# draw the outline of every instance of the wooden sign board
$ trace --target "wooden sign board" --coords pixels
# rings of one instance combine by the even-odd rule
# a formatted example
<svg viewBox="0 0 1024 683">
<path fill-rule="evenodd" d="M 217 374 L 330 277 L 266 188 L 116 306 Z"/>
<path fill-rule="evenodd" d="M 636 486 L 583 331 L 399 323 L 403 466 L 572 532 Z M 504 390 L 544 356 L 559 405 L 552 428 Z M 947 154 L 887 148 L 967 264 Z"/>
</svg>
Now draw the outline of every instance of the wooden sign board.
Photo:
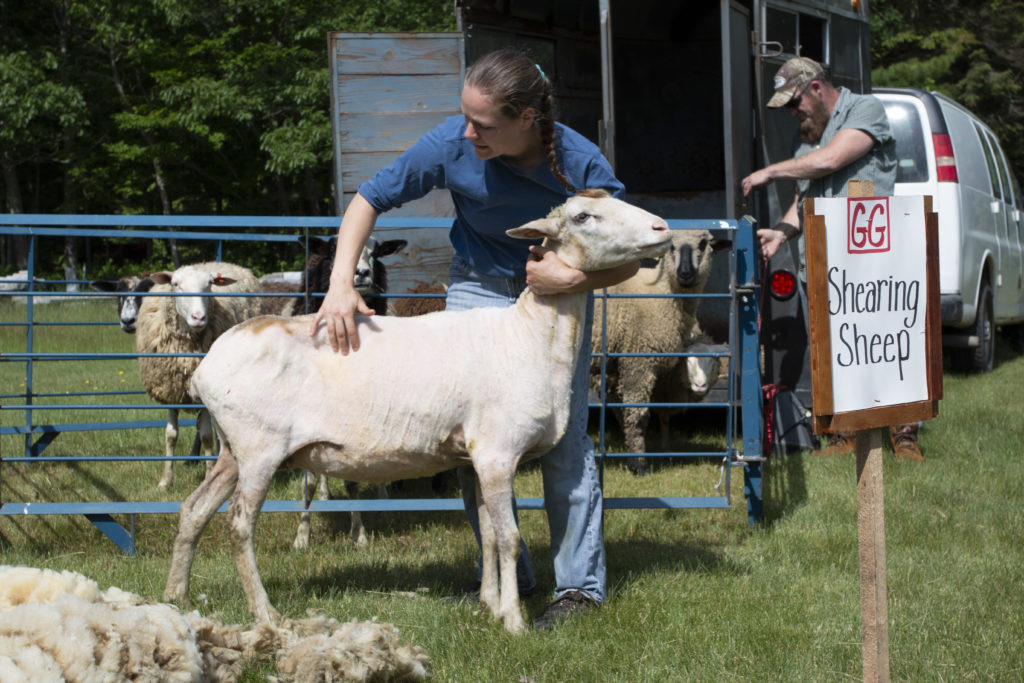
<svg viewBox="0 0 1024 683">
<path fill-rule="evenodd" d="M 805 200 L 805 229 L 814 429 L 815 433 L 849 432 L 928 419 L 937 416 L 942 390 L 941 324 L 938 271 L 938 217 L 932 210 L 931 197 L 846 197 Z"/>
</svg>

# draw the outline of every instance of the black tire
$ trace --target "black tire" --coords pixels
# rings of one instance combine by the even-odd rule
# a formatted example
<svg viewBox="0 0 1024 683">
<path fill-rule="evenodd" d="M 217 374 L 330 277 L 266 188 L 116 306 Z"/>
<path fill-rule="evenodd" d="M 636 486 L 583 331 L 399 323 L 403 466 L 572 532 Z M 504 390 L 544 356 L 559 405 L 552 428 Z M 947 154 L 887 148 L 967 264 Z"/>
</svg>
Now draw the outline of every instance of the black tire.
<svg viewBox="0 0 1024 683">
<path fill-rule="evenodd" d="M 979 291 L 977 316 L 974 324 L 971 329 L 972 336 L 977 336 L 980 344 L 976 347 L 955 350 L 953 356 L 954 368 L 959 371 L 969 373 L 984 373 L 993 370 L 996 331 L 993 319 L 993 296 L 990 284 L 984 280 Z"/>
</svg>

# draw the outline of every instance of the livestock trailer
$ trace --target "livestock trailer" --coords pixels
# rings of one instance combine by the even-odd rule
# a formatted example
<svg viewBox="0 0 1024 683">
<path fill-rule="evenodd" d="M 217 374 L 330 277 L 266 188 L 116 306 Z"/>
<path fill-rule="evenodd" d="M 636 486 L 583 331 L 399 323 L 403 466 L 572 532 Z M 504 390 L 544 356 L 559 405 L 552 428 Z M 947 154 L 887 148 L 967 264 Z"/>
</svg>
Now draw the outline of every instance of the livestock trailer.
<svg viewBox="0 0 1024 683">
<path fill-rule="evenodd" d="M 749 214 L 761 225 L 774 225 L 787 208 L 795 188 L 791 182 L 779 182 L 744 199 L 740 180 L 757 168 L 790 156 L 797 124 L 786 112 L 765 111 L 776 69 L 792 55 L 808 56 L 829 66 L 834 82 L 861 93 L 870 88 L 868 7 L 865 0 L 695 0 L 669 3 L 648 0 L 456 0 L 457 33 L 329 34 L 336 203 L 340 214 L 360 183 L 392 160 L 445 117 L 459 113 L 459 91 L 466 66 L 489 51 L 512 44 L 528 51 L 554 83 L 557 118 L 598 143 L 625 185 L 628 200 L 668 219 L 736 219 Z M 762 330 L 765 384 L 775 388 L 769 417 L 776 440 L 784 447 L 811 447 L 814 439 L 809 427 L 810 385 L 803 294 L 797 286 L 794 297 L 762 301 L 762 317 L 772 322 Z M 701 327 L 718 341 L 728 341 L 730 300 L 710 298 L 700 304 Z M 453 216 L 453 208 L 445 190 L 437 190 L 389 215 Z M 447 263 L 443 244 L 427 245 L 410 264 L 420 274 L 433 268 L 441 280 Z M 732 285 L 728 251 L 717 252 L 708 291 L 728 291 Z M 797 245 L 775 258 L 781 268 L 798 262 Z"/>
</svg>

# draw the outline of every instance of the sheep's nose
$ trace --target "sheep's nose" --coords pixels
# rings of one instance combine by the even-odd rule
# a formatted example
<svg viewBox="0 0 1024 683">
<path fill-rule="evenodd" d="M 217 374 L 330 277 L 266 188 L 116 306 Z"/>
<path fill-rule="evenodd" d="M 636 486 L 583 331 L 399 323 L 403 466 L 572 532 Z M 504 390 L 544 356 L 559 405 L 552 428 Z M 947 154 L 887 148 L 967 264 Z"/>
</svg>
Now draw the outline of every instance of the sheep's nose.
<svg viewBox="0 0 1024 683">
<path fill-rule="evenodd" d="M 652 229 L 657 232 L 665 231 L 669 230 L 668 224 L 664 220 L 656 222 L 652 225 Z"/>
<path fill-rule="evenodd" d="M 199 328 L 204 327 L 206 324 L 207 316 L 203 313 L 193 313 L 190 317 L 189 323 L 192 327 Z"/>
</svg>

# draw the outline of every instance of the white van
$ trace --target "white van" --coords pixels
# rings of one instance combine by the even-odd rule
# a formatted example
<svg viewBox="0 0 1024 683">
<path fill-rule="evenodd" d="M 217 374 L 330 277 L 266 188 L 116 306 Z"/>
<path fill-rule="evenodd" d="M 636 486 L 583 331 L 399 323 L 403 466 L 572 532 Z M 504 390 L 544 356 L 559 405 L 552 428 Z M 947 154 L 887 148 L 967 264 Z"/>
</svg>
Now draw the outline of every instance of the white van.
<svg viewBox="0 0 1024 683">
<path fill-rule="evenodd" d="M 899 195 L 932 195 L 934 209 L 939 215 L 939 268 L 944 345 L 955 371 L 984 372 L 992 369 L 997 326 L 1024 322 L 1024 215 L 1020 188 L 994 133 L 972 113 L 943 94 L 914 89 L 879 88 L 872 91 L 883 102 L 897 143 L 898 169 L 894 194 Z"/>
</svg>

